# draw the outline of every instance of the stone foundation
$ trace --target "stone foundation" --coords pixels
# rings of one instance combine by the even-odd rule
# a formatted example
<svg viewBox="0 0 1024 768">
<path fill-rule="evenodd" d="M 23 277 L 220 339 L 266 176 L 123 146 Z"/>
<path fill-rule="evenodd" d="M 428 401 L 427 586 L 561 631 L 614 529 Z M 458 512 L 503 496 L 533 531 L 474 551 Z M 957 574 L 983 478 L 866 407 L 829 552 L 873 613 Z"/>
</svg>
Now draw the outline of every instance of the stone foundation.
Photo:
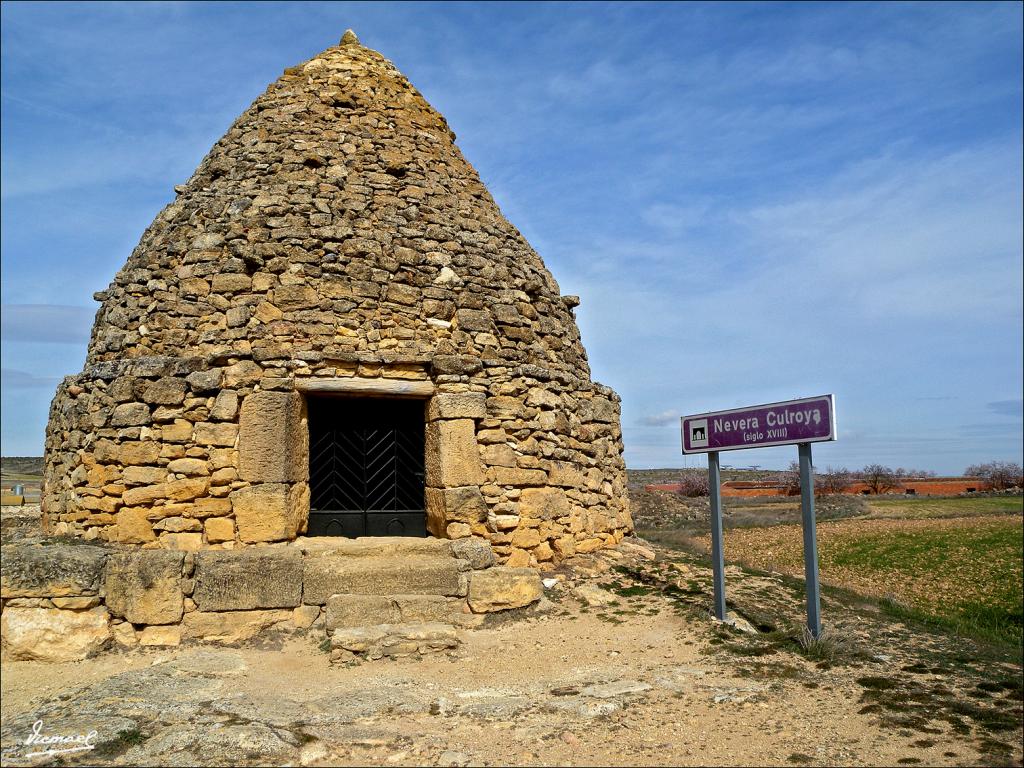
<svg viewBox="0 0 1024 768">
<path fill-rule="evenodd" d="M 269 628 L 291 631 L 314 629 L 331 638 L 339 660 L 363 653 L 372 657 L 446 649 L 457 639 L 456 627 L 475 626 L 485 613 L 532 604 L 541 597 L 540 578 L 535 570 L 497 566 L 491 549 L 480 540 L 368 539 L 356 540 L 314 539 L 242 550 L 189 552 L 31 541 L 3 545 L 0 574 L 2 644 L 5 658 L 56 661 L 76 661 L 111 647 L 174 646 L 184 642 L 239 643 Z M 405 637 L 398 645 L 388 640 Z"/>
</svg>

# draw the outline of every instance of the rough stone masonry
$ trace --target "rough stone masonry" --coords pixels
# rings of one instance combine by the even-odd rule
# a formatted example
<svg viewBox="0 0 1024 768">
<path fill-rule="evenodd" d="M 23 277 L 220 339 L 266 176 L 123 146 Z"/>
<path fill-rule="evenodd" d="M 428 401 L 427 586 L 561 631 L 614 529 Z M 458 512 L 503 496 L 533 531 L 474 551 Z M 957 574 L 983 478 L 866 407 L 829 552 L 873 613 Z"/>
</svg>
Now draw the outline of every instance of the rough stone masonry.
<svg viewBox="0 0 1024 768">
<path fill-rule="evenodd" d="M 625 487 L 618 396 L 592 380 L 572 310 L 580 300 L 563 295 L 537 254 L 504 216 L 456 145 L 447 123 L 392 64 L 347 33 L 340 44 L 283 73 L 236 121 L 154 221 L 108 288 L 95 295 L 100 303 L 83 372 L 63 380 L 52 403 L 46 440 L 42 525 L 48 533 L 173 550 L 228 549 L 294 540 L 305 532 L 310 508 L 307 398 L 314 395 L 418 398 L 424 402 L 427 529 L 434 537 L 484 539 L 503 564 L 548 569 L 566 557 L 612 545 L 632 529 Z"/>
</svg>

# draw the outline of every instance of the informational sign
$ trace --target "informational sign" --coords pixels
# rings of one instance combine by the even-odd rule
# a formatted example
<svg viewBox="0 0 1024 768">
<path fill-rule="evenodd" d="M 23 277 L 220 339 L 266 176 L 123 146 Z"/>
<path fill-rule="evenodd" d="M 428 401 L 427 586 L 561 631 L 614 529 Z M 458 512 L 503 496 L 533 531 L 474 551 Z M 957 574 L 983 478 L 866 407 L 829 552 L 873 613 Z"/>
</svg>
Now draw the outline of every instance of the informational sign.
<svg viewBox="0 0 1024 768">
<path fill-rule="evenodd" d="M 686 416 L 681 418 L 682 450 L 684 454 L 706 453 L 732 450 L 836 440 L 836 429 L 833 395 L 821 396 Z"/>
<path fill-rule="evenodd" d="M 719 451 L 797 444 L 798 448 L 807 604 L 807 626 L 813 637 L 821 636 L 820 595 L 814 502 L 814 485 L 811 443 L 837 439 L 833 395 L 820 396 L 681 417 L 682 449 L 684 454 L 707 453 L 709 468 L 709 496 L 714 594 L 714 614 L 720 621 L 731 621 L 726 605 L 720 466 Z"/>
</svg>

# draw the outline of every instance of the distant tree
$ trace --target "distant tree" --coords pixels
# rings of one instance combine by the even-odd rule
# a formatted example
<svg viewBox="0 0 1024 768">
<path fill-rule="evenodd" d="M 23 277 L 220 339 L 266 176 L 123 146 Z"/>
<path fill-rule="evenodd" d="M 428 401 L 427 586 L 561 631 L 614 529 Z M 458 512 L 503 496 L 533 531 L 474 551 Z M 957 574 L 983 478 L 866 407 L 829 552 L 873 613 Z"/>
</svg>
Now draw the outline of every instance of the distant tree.
<svg viewBox="0 0 1024 768">
<path fill-rule="evenodd" d="M 779 485 L 785 495 L 790 496 L 799 495 L 801 491 L 799 465 L 797 461 L 791 461 L 787 469 L 780 474 Z"/>
<path fill-rule="evenodd" d="M 859 473 L 861 480 L 866 483 L 869 488 L 873 493 L 878 494 L 900 487 L 900 478 L 893 469 L 879 464 L 871 464 L 863 468 Z"/>
<path fill-rule="evenodd" d="M 824 472 L 816 473 L 815 480 L 816 492 L 823 494 L 836 494 L 841 493 L 849 487 L 853 481 L 853 473 L 844 467 L 840 468 L 834 468 L 828 465 Z"/>
<path fill-rule="evenodd" d="M 977 477 L 983 479 L 988 487 L 993 490 L 1002 490 L 1013 487 L 1019 487 L 1023 484 L 1022 479 L 1022 466 L 1016 462 L 992 461 L 986 463 L 968 466 L 964 474 L 968 477 Z"/>
<path fill-rule="evenodd" d="M 709 480 L 707 472 L 700 470 L 684 470 L 680 479 L 680 488 L 677 493 L 685 497 L 691 498 L 709 496 Z"/>
</svg>

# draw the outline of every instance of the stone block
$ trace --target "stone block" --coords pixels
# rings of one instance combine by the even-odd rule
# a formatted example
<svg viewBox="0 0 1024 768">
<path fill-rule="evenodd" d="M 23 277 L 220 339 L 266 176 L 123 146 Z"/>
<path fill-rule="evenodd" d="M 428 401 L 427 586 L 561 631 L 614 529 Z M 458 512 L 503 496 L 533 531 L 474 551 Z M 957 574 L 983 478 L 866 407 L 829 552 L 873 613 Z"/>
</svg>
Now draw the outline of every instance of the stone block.
<svg viewBox="0 0 1024 768">
<path fill-rule="evenodd" d="M 137 639 L 140 646 L 163 647 L 170 647 L 177 646 L 181 643 L 182 637 L 182 629 L 180 625 L 169 625 L 167 626 L 148 626 L 141 629 L 137 634 Z"/>
<path fill-rule="evenodd" d="M 538 601 L 542 595 L 543 589 L 539 573 L 531 568 L 517 568 L 505 566 L 497 566 L 486 570 L 473 572 L 470 578 L 468 600 L 470 608 L 477 613 L 490 612 L 526 606 Z"/>
<path fill-rule="evenodd" d="M 300 605 L 293 610 L 292 615 L 292 625 L 298 629 L 306 629 L 312 626 L 318 620 L 320 613 L 320 606 Z"/>
<path fill-rule="evenodd" d="M 239 273 L 220 273 L 214 275 L 212 279 L 212 289 L 214 293 L 228 293 L 247 292 L 251 287 L 252 280 L 248 275 Z"/>
<path fill-rule="evenodd" d="M 325 626 L 328 631 L 343 627 L 356 627 L 399 623 L 402 619 L 399 607 L 389 596 L 379 595 L 345 594 L 336 594 L 328 598 L 326 602 Z"/>
<path fill-rule="evenodd" d="M 301 553 L 296 548 L 245 549 L 234 551 L 203 551 L 196 556 L 196 582 L 192 597 L 201 611 L 225 611 L 276 608 L 294 608 L 300 604 L 302 596 L 303 566 Z"/>
<path fill-rule="evenodd" d="M 4 600 L 19 597 L 42 597 L 96 595 L 102 583 L 103 571 L 109 551 L 100 547 L 88 545 L 62 545 L 8 544 L 0 547 L 0 594 Z"/>
<path fill-rule="evenodd" d="M 593 420 L 597 422 L 614 424 L 619 422 L 619 408 L 618 404 L 603 397 L 596 397 L 591 401 L 592 415 Z"/>
<path fill-rule="evenodd" d="M 187 389 L 186 380 L 178 378 L 165 376 L 147 385 L 143 392 L 142 398 L 145 403 L 160 405 L 180 405 L 184 400 Z"/>
<path fill-rule="evenodd" d="M 124 484 L 130 486 L 159 484 L 165 480 L 167 476 L 167 470 L 157 467 L 131 466 L 125 468 L 122 473 L 121 480 Z"/>
<path fill-rule="evenodd" d="M 486 311 L 482 310 L 464 309 L 460 309 L 456 312 L 455 319 L 456 324 L 462 331 L 477 332 L 485 332 L 493 330 L 490 314 Z"/>
<path fill-rule="evenodd" d="M 393 596 L 371 595 L 334 595 L 329 598 L 326 605 L 325 626 L 328 632 L 341 628 L 372 626 L 386 624 L 436 622 L 451 622 L 462 615 L 463 600 L 436 595 L 397 595 Z"/>
<path fill-rule="evenodd" d="M 458 539 L 468 537 L 472 535 L 472 528 L 469 524 L 460 522 L 449 522 L 445 529 L 445 534 L 448 539 Z"/>
<path fill-rule="evenodd" d="M 238 395 L 234 390 L 223 390 L 217 396 L 213 406 L 210 410 L 210 418 L 219 421 L 233 421 L 238 413 L 239 400 Z"/>
<path fill-rule="evenodd" d="M 100 604 L 101 600 L 99 596 L 95 595 L 91 596 L 67 597 L 54 597 L 50 599 L 55 608 L 69 610 L 85 610 L 96 607 Z"/>
<path fill-rule="evenodd" d="M 522 518 L 537 518 L 546 520 L 555 519 L 569 515 L 571 510 L 570 504 L 563 490 L 559 488 L 527 488 L 522 491 L 519 502 L 519 513 Z"/>
<path fill-rule="evenodd" d="M 316 291 L 311 286 L 304 284 L 278 286 L 273 292 L 272 301 L 277 307 L 286 312 L 314 307 L 319 304 L 319 297 Z"/>
<path fill-rule="evenodd" d="M 173 473 L 191 476 L 203 476 L 211 474 L 206 460 L 186 457 L 170 461 L 167 466 L 168 470 Z"/>
<path fill-rule="evenodd" d="M 529 567 L 535 564 L 528 551 L 518 548 L 510 547 L 510 551 L 504 563 L 505 567 L 520 568 L 524 568 Z"/>
<path fill-rule="evenodd" d="M 403 623 L 443 622 L 450 623 L 459 619 L 465 606 L 465 601 L 461 599 L 434 595 L 395 595 L 392 599 L 399 611 Z"/>
<path fill-rule="evenodd" d="M 164 483 L 160 483 L 155 485 L 130 488 L 125 491 L 122 495 L 122 499 L 125 504 L 131 506 L 152 504 L 154 501 L 166 498 L 166 489 Z"/>
<path fill-rule="evenodd" d="M 181 579 L 184 552 L 163 550 L 140 550 L 133 552 L 114 553 L 108 559 L 105 578 L 106 605 L 112 614 L 135 624 L 155 625 L 176 623 L 181 619 L 183 612 L 183 596 Z"/>
<path fill-rule="evenodd" d="M 515 467 L 494 466 L 488 469 L 488 474 L 496 485 L 509 486 L 540 486 L 547 484 L 547 475 L 543 470 L 535 469 L 526 469 Z"/>
<path fill-rule="evenodd" d="M 159 443 L 151 441 L 132 441 L 122 443 L 114 449 L 113 454 L 108 459 L 126 465 L 150 465 L 156 463 L 160 455 L 161 447 Z M 98 454 L 96 460 L 102 460 Z"/>
<path fill-rule="evenodd" d="M 308 479 L 308 438 L 302 398 L 297 392 L 276 392 L 260 391 L 247 396 L 243 401 L 240 420 L 239 459 L 240 478 L 251 482 L 276 483 L 303 481 Z"/>
<path fill-rule="evenodd" d="M 202 547 L 203 541 L 201 533 L 195 532 L 174 532 L 161 534 L 159 538 L 160 545 L 165 549 L 192 552 L 199 551 Z"/>
<path fill-rule="evenodd" d="M 195 425 L 194 439 L 197 444 L 207 446 L 215 446 L 230 447 L 234 446 L 238 433 L 238 425 L 231 423 L 219 423 L 203 422 Z"/>
<path fill-rule="evenodd" d="M 482 419 L 486 417 L 486 396 L 482 393 L 440 393 L 431 398 L 428 404 L 427 415 L 427 420 L 448 419 Z"/>
<path fill-rule="evenodd" d="M 400 558 L 366 556 L 362 557 L 325 554 L 317 556 L 307 556 L 304 563 L 303 602 L 310 604 L 324 604 L 330 596 L 339 594 L 358 595 L 432 594 L 451 596 L 463 594 L 463 586 L 457 561 L 450 556 L 436 557 L 412 555 Z"/>
<path fill-rule="evenodd" d="M 426 485 L 436 488 L 449 488 L 462 486 L 481 485 L 484 481 L 484 474 L 476 441 L 474 423 L 470 418 L 428 422 L 426 429 Z"/>
<path fill-rule="evenodd" d="M 110 425 L 113 427 L 143 426 L 151 423 L 151 416 L 149 407 L 142 403 L 125 403 L 115 407 L 110 418 Z"/>
<path fill-rule="evenodd" d="M 217 517 L 206 519 L 204 526 L 206 537 L 208 543 L 216 543 L 235 540 L 235 528 L 234 521 L 229 518 Z"/>
<path fill-rule="evenodd" d="M 427 488 L 425 496 L 428 528 L 434 535 L 441 536 L 447 525 L 452 522 L 476 523 L 485 520 L 487 515 L 487 507 L 480 490 L 478 486 L 464 486 L 453 488 Z"/>
<path fill-rule="evenodd" d="M 117 542 L 132 544 L 144 544 L 155 540 L 156 536 L 144 510 L 140 509 L 123 509 L 116 513 L 115 533 Z"/>
<path fill-rule="evenodd" d="M 170 424 L 166 424 L 161 427 L 160 436 L 161 440 L 165 442 L 176 443 L 182 443 L 190 441 L 193 435 L 194 427 L 193 423 L 183 419 L 176 419 Z"/>
<path fill-rule="evenodd" d="M 228 367 L 223 371 L 222 386 L 226 388 L 236 388 L 253 385 L 259 381 L 262 375 L 262 368 L 257 364 L 249 360 L 244 360 Z"/>
<path fill-rule="evenodd" d="M 478 372 L 482 369 L 482 363 L 479 357 L 471 355 L 435 355 L 431 360 L 432 372 L 437 375 L 471 375 Z"/>
<path fill-rule="evenodd" d="M 202 531 L 203 526 L 201 521 L 195 519 L 182 517 L 168 517 L 157 521 L 153 526 L 154 530 L 174 533 Z"/>
<path fill-rule="evenodd" d="M 486 446 L 482 452 L 484 463 L 490 466 L 511 467 L 517 467 L 517 456 L 514 450 L 506 444 L 492 444 Z"/>
<path fill-rule="evenodd" d="M 535 528 L 526 527 L 515 530 L 512 535 L 511 543 L 514 547 L 518 547 L 524 549 L 531 549 L 539 545 L 541 541 L 538 530 Z"/>
<path fill-rule="evenodd" d="M 76 611 L 34 607 L 9 606 L 4 609 L 0 621 L 0 633 L 4 655 L 9 659 L 55 662 L 79 661 L 99 651 L 109 642 L 111 637 L 107 610 L 101 606 L 83 611 Z"/>
<path fill-rule="evenodd" d="M 139 641 L 134 627 L 128 622 L 122 622 L 117 624 L 112 624 L 110 628 L 113 639 L 116 644 L 128 648 L 137 646 Z"/>
<path fill-rule="evenodd" d="M 186 377 L 186 381 L 193 392 L 201 393 L 215 390 L 219 388 L 222 375 L 222 371 L 219 367 L 212 369 L 193 372 Z"/>
<path fill-rule="evenodd" d="M 230 499 L 226 498 L 200 498 L 195 501 L 191 508 L 191 513 L 193 517 L 202 518 L 218 515 L 226 515 L 231 513 L 232 509 L 232 504 Z"/>
<path fill-rule="evenodd" d="M 296 537 L 308 515 L 309 505 L 309 489 L 306 483 L 291 484 L 275 483 L 250 486 L 231 493 L 230 497 L 240 540 L 246 543 L 290 540 Z"/>
<path fill-rule="evenodd" d="M 481 569 L 490 567 L 496 563 L 496 557 L 493 550 L 488 542 L 479 538 L 468 538 L 451 542 L 451 551 L 455 557 L 467 561 L 472 569 Z"/>
<path fill-rule="evenodd" d="M 372 659 L 376 658 L 408 655 L 442 651 L 458 647 L 461 641 L 453 626 L 437 622 L 428 622 L 419 624 L 381 625 L 337 629 L 331 634 L 332 660 L 346 658 L 334 653 L 360 654 Z"/>
<path fill-rule="evenodd" d="M 556 486 L 582 488 L 586 487 L 586 478 L 582 471 L 575 465 L 567 462 L 557 462 L 552 462 L 549 472 L 549 484 Z"/>
<path fill-rule="evenodd" d="M 293 614 L 291 610 L 247 610 L 220 612 L 196 611 L 185 614 L 181 627 L 183 638 L 187 640 L 201 640 L 225 643 L 239 642 L 250 639 L 262 631 L 276 624 L 284 622 L 291 622 Z"/>
</svg>

